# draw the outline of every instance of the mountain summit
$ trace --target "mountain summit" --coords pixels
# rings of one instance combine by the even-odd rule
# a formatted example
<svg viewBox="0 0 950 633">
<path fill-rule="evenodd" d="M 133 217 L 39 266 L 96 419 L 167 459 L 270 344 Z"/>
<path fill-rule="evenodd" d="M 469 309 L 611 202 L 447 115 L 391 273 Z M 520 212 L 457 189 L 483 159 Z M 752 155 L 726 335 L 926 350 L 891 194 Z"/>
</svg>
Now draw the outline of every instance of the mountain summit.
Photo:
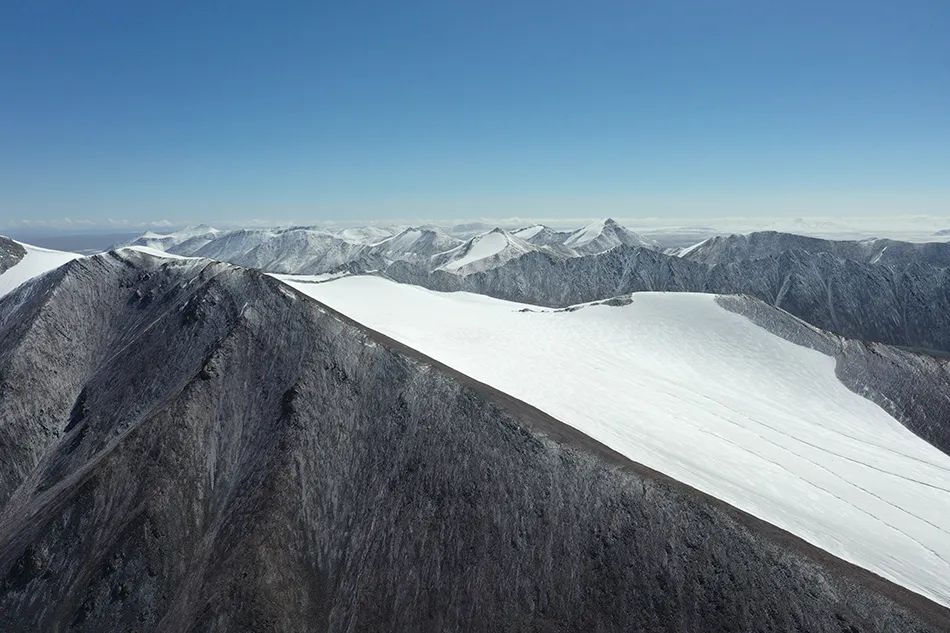
<svg viewBox="0 0 950 633">
<path fill-rule="evenodd" d="M 572 233 L 562 244 L 580 254 L 586 255 L 600 253 L 622 245 L 656 249 L 656 244 L 647 240 L 619 224 L 611 218 L 606 218 L 592 223 Z"/>
</svg>

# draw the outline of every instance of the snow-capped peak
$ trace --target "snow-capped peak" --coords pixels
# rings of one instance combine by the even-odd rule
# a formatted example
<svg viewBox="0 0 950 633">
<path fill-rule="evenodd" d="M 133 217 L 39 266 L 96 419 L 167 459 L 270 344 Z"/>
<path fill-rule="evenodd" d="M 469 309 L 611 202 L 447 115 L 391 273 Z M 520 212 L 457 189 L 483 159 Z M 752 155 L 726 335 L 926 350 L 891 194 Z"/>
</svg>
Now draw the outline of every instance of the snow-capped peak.
<svg viewBox="0 0 950 633">
<path fill-rule="evenodd" d="M 540 233 L 546 228 L 544 225 L 539 224 L 531 226 L 525 227 L 512 232 L 513 235 L 522 239 L 527 240 L 537 236 Z"/>
<path fill-rule="evenodd" d="M 372 246 L 373 253 L 380 256 L 389 261 L 403 261 L 426 262 L 433 256 L 453 249 L 460 245 L 462 241 L 437 228 L 431 227 L 408 227 L 399 233 Z"/>
<path fill-rule="evenodd" d="M 524 254 L 538 249 L 524 240 L 509 233 L 500 228 L 495 228 L 488 232 L 475 236 L 463 244 L 439 257 L 440 262 L 438 268 L 458 274 L 466 274 L 483 271 L 500 265 Z"/>
<path fill-rule="evenodd" d="M 334 234 L 339 238 L 352 243 L 371 245 L 376 244 L 392 237 L 397 232 L 393 228 L 370 225 L 365 226 L 350 227 L 339 230 Z"/>
<path fill-rule="evenodd" d="M 655 244 L 651 243 L 632 231 L 623 227 L 611 218 L 605 218 L 594 222 L 574 232 L 564 241 L 564 245 L 581 254 L 594 254 L 606 251 L 621 245 L 635 246 L 647 248 L 655 248 Z"/>
<path fill-rule="evenodd" d="M 147 231 L 137 238 L 121 246 L 141 246 L 164 251 L 190 240 L 195 240 L 203 244 L 218 236 L 222 231 L 204 224 L 193 226 L 188 226 L 177 231 L 163 234 L 152 231 Z"/>
</svg>

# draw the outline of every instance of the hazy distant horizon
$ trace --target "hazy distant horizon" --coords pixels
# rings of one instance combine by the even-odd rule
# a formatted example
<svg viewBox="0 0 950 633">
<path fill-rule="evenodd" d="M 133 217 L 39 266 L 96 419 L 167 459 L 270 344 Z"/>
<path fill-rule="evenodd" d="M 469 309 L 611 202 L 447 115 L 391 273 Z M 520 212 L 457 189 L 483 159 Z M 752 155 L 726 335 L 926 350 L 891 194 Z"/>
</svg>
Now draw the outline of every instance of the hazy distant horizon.
<svg viewBox="0 0 950 633">
<path fill-rule="evenodd" d="M 180 224 L 164 222 L 135 227 L 124 224 L 100 225 L 89 222 L 76 222 L 55 226 L 38 223 L 0 227 L 0 234 L 40 247 L 79 252 L 99 251 L 127 242 L 147 232 L 166 234 L 192 226 L 205 225 L 218 229 L 311 227 L 315 229 L 333 231 L 362 226 L 375 226 L 396 229 L 417 226 L 437 226 L 445 229 L 475 233 L 498 227 L 508 230 L 539 224 L 562 230 L 572 230 L 608 217 L 628 228 L 663 241 L 664 237 L 680 245 L 695 242 L 713 235 L 771 230 L 832 239 L 887 238 L 917 242 L 950 241 L 950 216 L 925 216 L 783 217 L 735 217 L 678 218 L 603 216 L 565 218 L 536 218 L 518 217 L 496 218 L 415 218 L 368 220 L 330 220 L 275 222 L 192 222 Z"/>
</svg>

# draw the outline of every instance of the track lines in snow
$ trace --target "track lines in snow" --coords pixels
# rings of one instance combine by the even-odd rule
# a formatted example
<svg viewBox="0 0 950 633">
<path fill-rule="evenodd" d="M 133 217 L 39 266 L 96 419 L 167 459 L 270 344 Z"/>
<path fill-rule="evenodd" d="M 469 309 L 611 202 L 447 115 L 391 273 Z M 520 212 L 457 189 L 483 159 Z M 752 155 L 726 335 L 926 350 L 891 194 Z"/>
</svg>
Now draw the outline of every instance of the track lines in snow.
<svg viewBox="0 0 950 633">
<path fill-rule="evenodd" d="M 873 497 L 895 509 L 930 525 L 934 528 L 950 537 L 950 532 L 927 518 L 910 511 L 895 503 L 890 502 L 872 491 L 844 477 L 829 467 L 759 433 L 755 434 L 762 440 L 778 448 L 794 458 L 802 460 L 827 473 L 847 486 L 855 488 L 863 493 Z M 830 494 L 858 510 L 867 513 L 865 509 L 832 492 L 814 481 L 802 476 L 795 471 L 784 467 L 772 460 L 768 460 L 810 485 Z M 805 444 L 811 447 L 816 448 L 837 457 L 863 466 L 874 467 L 834 452 L 828 451 L 810 443 Z M 899 528 L 883 521 L 878 515 L 868 514 L 873 518 L 913 539 Z M 742 450 L 749 451 L 744 447 L 726 437 L 717 435 L 719 439 L 732 443 Z M 794 441 L 802 441 L 776 430 L 777 433 Z M 947 560 L 921 543 L 921 545 L 943 560 Z M 699 432 L 708 433 L 714 432 L 694 426 Z M 899 475 L 874 468 L 875 470 L 903 478 Z M 742 425 L 724 416 L 726 421 L 742 426 Z M 930 485 L 916 480 L 909 481 L 924 485 Z M 945 488 L 937 488 L 946 492 Z M 748 427 L 742 427 L 752 432 Z M 768 426 L 764 427 L 775 430 Z"/>
<path fill-rule="evenodd" d="M 792 435 L 762 421 L 753 419 L 707 396 L 701 396 L 739 416 L 743 417 L 756 426 L 767 429 L 785 438 L 838 458 L 842 459 L 915 484 L 931 487 L 944 492 L 950 493 L 950 488 L 941 486 L 910 477 L 888 470 L 829 449 L 821 445 L 803 438 Z M 918 460 L 912 457 L 907 457 L 928 466 L 950 474 L 950 469 L 945 468 L 927 461 Z M 764 440 L 768 440 L 776 446 L 791 451 L 788 447 L 774 442 L 761 434 L 756 434 Z M 723 415 L 723 420 L 734 423 L 743 428 L 751 431 L 751 427 L 742 425 Z M 845 435 L 849 439 L 864 443 L 862 440 Z M 885 448 L 871 443 L 866 444 L 875 448 Z"/>
<path fill-rule="evenodd" d="M 950 544 L 945 517 L 950 516 L 950 458 L 911 433 L 876 404 L 850 391 L 836 378 L 833 358 L 777 337 L 741 316 L 721 308 L 710 294 L 639 293 L 625 306 L 587 305 L 571 311 L 556 311 L 464 293 L 439 293 L 372 277 L 350 277 L 320 284 L 298 284 L 288 276 L 283 280 L 344 314 L 459 371 L 542 410 L 630 458 L 724 500 L 837 555 L 944 604 L 950 604 Z"/>
</svg>

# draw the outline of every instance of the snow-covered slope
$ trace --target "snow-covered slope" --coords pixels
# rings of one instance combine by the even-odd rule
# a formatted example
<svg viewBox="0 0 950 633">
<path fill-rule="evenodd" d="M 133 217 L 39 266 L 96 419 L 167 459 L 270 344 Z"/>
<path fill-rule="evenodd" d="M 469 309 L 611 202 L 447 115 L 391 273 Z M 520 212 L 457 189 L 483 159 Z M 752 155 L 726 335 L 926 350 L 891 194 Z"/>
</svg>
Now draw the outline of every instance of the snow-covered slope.
<svg viewBox="0 0 950 633">
<path fill-rule="evenodd" d="M 339 230 L 334 234 L 339 238 L 352 243 L 369 245 L 378 243 L 393 236 L 396 232 L 393 228 L 370 225 L 359 227 L 351 227 Z"/>
<path fill-rule="evenodd" d="M 281 231 L 274 229 L 241 229 L 221 233 L 199 248 L 187 253 L 178 253 L 180 254 L 193 255 L 226 261 L 233 261 L 243 256 L 252 250 L 277 236 Z M 172 248 L 175 253 L 179 250 Z"/>
<path fill-rule="evenodd" d="M 17 242 L 25 250 L 25 254 L 16 264 L 0 273 L 0 297 L 6 295 L 22 283 L 80 257 L 78 254 L 47 249 Z"/>
<path fill-rule="evenodd" d="M 679 479 L 797 535 L 834 554 L 948 606 L 950 601 L 950 457 L 908 431 L 877 405 L 847 389 L 835 376 L 834 360 L 819 352 L 795 345 L 718 306 L 713 295 L 640 293 L 626 306 L 590 305 L 571 310 L 553 311 L 466 293 L 439 293 L 374 277 L 348 277 L 325 283 L 297 283 L 284 276 L 285 282 L 359 321 L 477 379 L 540 408 L 634 460 Z"/>
<path fill-rule="evenodd" d="M 580 254 L 585 255 L 600 253 L 620 245 L 637 246 L 648 248 L 655 248 L 656 244 L 646 240 L 637 234 L 623 227 L 611 218 L 596 221 L 574 232 L 564 241 L 564 245 Z"/>
<path fill-rule="evenodd" d="M 230 262 L 271 272 L 308 274 L 325 272 L 352 260 L 365 247 L 342 239 L 322 231 L 300 228 L 280 231 L 245 253 L 228 257 Z"/>
<path fill-rule="evenodd" d="M 193 252 L 209 242 L 223 232 L 207 225 L 190 226 L 175 232 L 164 234 L 148 231 L 125 246 L 142 246 L 164 251 L 177 247 L 183 247 L 188 253 Z"/>
<path fill-rule="evenodd" d="M 175 254 L 210 258 L 256 268 L 269 272 L 310 274 L 326 272 L 353 261 L 373 247 L 363 243 L 362 239 L 375 239 L 372 235 L 380 235 L 377 229 L 348 229 L 347 239 L 338 234 L 308 227 L 293 227 L 270 229 L 243 229 L 219 233 L 209 241 L 192 246 L 194 239 L 166 249 Z"/>
<path fill-rule="evenodd" d="M 671 249 L 670 255 L 685 257 L 697 250 L 703 248 L 711 238 L 706 238 L 687 247 Z"/>
<path fill-rule="evenodd" d="M 512 231 L 512 234 L 522 239 L 528 241 L 543 233 L 547 227 L 543 225 L 537 224 Z"/>
<path fill-rule="evenodd" d="M 432 227 L 409 227 L 397 234 L 372 246 L 370 251 L 372 255 L 381 257 L 384 262 L 401 261 L 407 261 L 420 263 L 427 262 L 434 255 L 448 251 L 459 246 L 463 242 L 439 229 Z"/>
<path fill-rule="evenodd" d="M 512 235 L 533 244 L 541 246 L 561 246 L 572 233 L 563 231 L 557 231 L 549 227 L 539 224 L 512 231 Z"/>
<path fill-rule="evenodd" d="M 156 257 L 175 260 L 192 259 L 199 259 L 191 257 L 176 254 L 150 247 L 141 245 L 133 245 L 115 249 L 119 253 L 129 254 L 130 253 L 140 253 Z"/>
<path fill-rule="evenodd" d="M 452 250 L 437 257 L 433 261 L 437 268 L 460 275 L 483 271 L 501 265 L 510 260 L 539 248 L 499 228 L 490 231 L 476 236 Z"/>
</svg>

